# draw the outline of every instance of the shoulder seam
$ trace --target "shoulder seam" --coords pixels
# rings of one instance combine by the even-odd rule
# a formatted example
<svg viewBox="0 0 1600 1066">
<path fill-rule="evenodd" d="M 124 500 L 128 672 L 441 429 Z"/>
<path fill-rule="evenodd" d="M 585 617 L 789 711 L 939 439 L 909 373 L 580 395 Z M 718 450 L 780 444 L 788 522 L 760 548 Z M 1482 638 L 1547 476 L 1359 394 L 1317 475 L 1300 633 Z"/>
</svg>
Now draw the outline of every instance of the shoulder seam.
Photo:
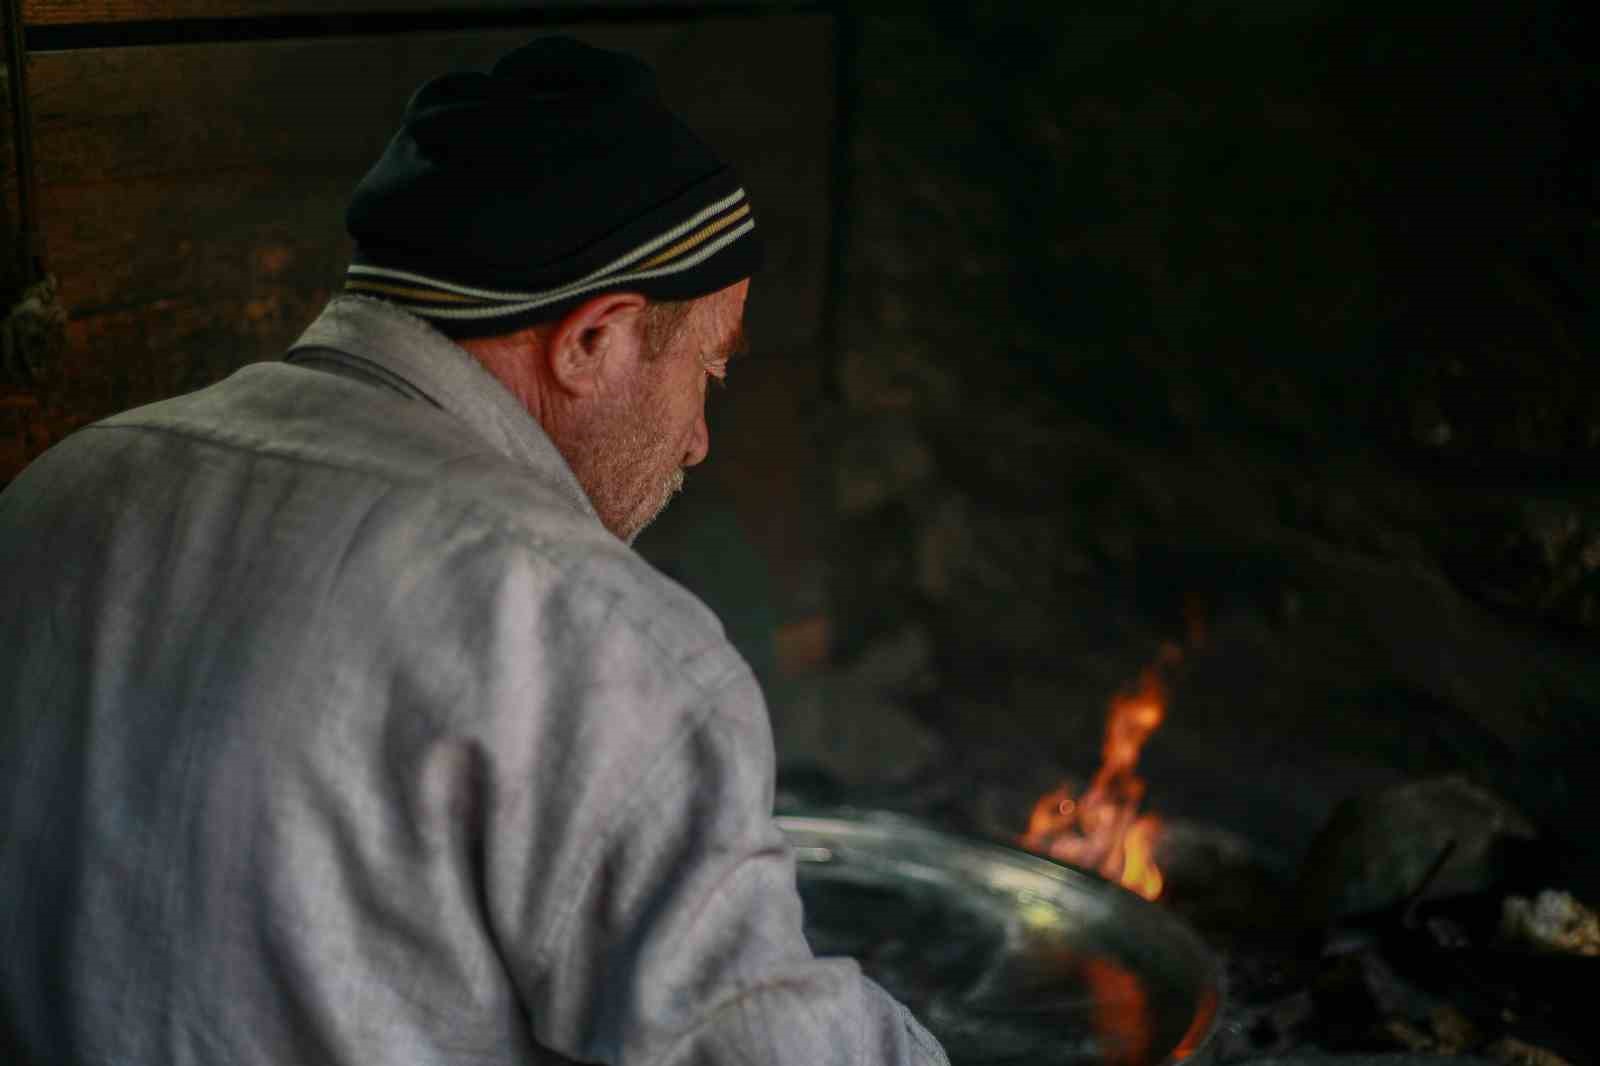
<svg viewBox="0 0 1600 1066">
<path fill-rule="evenodd" d="M 464 452 L 439 461 L 416 476 L 407 477 L 379 467 L 331 461 L 326 458 L 284 449 L 269 442 L 248 442 L 214 434 L 199 432 L 186 428 L 130 419 L 99 422 L 83 427 L 79 432 L 89 431 L 143 433 L 181 438 L 238 453 L 251 453 L 289 461 L 299 462 L 331 470 L 389 480 L 397 485 L 412 485 L 426 483 L 427 476 L 441 468 L 466 459 L 487 457 L 504 458 L 491 449 Z"/>
</svg>

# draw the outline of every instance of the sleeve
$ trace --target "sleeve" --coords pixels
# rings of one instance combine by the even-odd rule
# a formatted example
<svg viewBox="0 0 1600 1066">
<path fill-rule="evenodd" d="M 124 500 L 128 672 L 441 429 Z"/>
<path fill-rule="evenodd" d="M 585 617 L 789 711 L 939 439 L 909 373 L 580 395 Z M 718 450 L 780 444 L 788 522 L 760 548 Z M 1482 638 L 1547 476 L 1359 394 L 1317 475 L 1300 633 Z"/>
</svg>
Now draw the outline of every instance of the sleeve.
<svg viewBox="0 0 1600 1066">
<path fill-rule="evenodd" d="M 815 959 L 804 938 L 792 852 L 772 816 L 774 761 L 770 726 L 758 685 L 731 647 L 719 657 L 723 675 L 719 682 L 667 686 L 685 706 L 655 709 L 678 723 L 648 747 L 631 782 L 594 824 L 598 837 L 559 900 L 562 912 L 527 965 L 541 971 L 516 975 L 535 1036 L 559 1054 L 586 1061 L 661 1066 L 680 1063 L 843 1064 L 948 1064 L 938 1044 L 904 1007 L 862 974 L 853 959 Z M 603 743 L 608 731 L 625 730 L 635 738 L 609 737 L 620 748 L 651 728 L 614 706 L 586 708 L 585 716 L 609 715 L 610 726 L 596 728 Z"/>
</svg>

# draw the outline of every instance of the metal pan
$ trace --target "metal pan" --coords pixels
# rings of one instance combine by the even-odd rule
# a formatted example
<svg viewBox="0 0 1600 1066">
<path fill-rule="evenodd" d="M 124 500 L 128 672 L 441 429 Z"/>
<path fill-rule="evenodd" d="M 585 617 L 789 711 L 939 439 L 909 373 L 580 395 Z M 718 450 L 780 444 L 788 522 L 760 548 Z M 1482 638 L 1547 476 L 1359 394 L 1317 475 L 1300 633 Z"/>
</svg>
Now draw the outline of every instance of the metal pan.
<svg viewBox="0 0 1600 1066">
<path fill-rule="evenodd" d="M 817 955 L 847 955 L 915 1013 L 943 1043 L 955 1066 L 997 1063 L 1152 1066 L 1189 1059 L 1205 1045 L 1215 1024 L 1222 994 L 1217 963 L 1181 919 L 1098 876 L 1005 846 L 949 834 L 913 819 L 875 811 L 790 812 L 777 818 L 795 850 L 808 939 Z"/>
</svg>

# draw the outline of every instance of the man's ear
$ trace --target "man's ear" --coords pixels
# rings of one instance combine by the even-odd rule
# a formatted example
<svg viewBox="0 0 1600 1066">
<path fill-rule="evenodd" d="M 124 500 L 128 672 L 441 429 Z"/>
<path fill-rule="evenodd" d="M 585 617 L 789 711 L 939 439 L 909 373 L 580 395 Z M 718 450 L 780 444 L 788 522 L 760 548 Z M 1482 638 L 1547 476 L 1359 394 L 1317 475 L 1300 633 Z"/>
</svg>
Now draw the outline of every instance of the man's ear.
<svg viewBox="0 0 1600 1066">
<path fill-rule="evenodd" d="M 628 364 L 638 357 L 641 340 L 639 316 L 646 304 L 644 297 L 636 293 L 618 292 L 595 296 L 575 307 L 559 320 L 550 336 L 546 352 L 551 378 L 561 390 L 574 395 L 586 395 L 601 387 L 606 372 Z"/>
</svg>

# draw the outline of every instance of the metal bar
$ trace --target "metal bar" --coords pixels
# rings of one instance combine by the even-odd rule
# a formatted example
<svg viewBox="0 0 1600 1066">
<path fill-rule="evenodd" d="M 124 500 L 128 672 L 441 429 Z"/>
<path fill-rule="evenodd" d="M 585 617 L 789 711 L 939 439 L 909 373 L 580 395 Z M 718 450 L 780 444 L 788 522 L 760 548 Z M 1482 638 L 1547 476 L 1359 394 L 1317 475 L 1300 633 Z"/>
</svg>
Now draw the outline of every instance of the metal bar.
<svg viewBox="0 0 1600 1066">
<path fill-rule="evenodd" d="M 830 11 L 830 4 L 816 2 L 732 3 L 668 3 L 622 6 L 557 3 L 518 8 L 488 7 L 417 12 L 358 12 L 327 15 L 306 14 L 205 18 L 156 19 L 120 22 L 36 25 L 26 29 L 27 47 L 36 52 L 91 48 L 278 40 L 310 37 L 371 36 L 401 33 L 569 26 L 575 24 L 620 24 L 685 21 L 693 19 L 746 19 Z"/>
<path fill-rule="evenodd" d="M 22 22 L 21 0 L 4 0 L 6 6 L 9 60 L 7 64 L 13 128 L 13 141 L 17 171 L 18 222 L 21 230 L 17 244 L 18 264 L 21 284 L 25 287 L 43 276 L 43 253 L 38 220 L 36 176 L 33 161 L 32 134 L 27 81 L 27 53 Z"/>
</svg>

